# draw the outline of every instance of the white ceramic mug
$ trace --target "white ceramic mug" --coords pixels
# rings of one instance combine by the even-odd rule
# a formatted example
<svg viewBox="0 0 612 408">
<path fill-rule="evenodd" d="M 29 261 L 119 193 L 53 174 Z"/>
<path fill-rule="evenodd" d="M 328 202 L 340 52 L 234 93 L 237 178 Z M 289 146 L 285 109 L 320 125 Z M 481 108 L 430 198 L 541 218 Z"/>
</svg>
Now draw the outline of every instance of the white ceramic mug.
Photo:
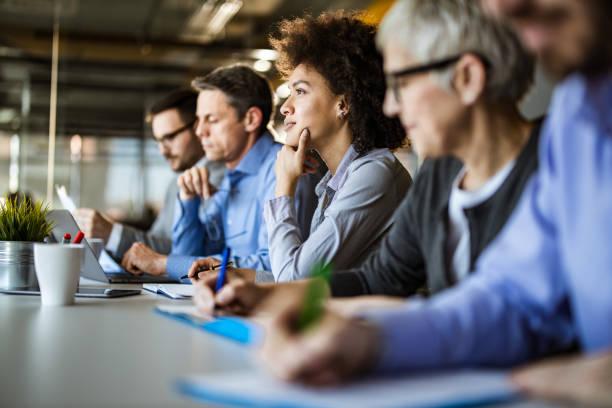
<svg viewBox="0 0 612 408">
<path fill-rule="evenodd" d="M 78 285 L 80 274 L 84 259 L 84 252 L 85 248 L 83 244 L 41 244 L 34 244 L 34 257 L 35 267 L 41 294 L 41 298 L 42 304 L 50 306 L 69 305 L 74 303 L 74 296 Z"/>
</svg>

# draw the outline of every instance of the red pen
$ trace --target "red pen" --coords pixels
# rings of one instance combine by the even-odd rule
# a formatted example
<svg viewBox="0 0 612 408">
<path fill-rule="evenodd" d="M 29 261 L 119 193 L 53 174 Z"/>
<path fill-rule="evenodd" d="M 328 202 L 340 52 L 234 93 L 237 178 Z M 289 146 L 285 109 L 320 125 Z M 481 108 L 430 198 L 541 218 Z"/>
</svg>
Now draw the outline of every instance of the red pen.
<svg viewBox="0 0 612 408">
<path fill-rule="evenodd" d="M 74 240 L 73 243 L 73 244 L 77 244 L 81 243 L 81 242 L 84 237 L 84 233 L 81 231 L 79 231 L 76 235 Z"/>
<path fill-rule="evenodd" d="M 71 234 L 67 233 L 63 236 L 62 244 L 69 244 L 71 239 Z"/>
</svg>

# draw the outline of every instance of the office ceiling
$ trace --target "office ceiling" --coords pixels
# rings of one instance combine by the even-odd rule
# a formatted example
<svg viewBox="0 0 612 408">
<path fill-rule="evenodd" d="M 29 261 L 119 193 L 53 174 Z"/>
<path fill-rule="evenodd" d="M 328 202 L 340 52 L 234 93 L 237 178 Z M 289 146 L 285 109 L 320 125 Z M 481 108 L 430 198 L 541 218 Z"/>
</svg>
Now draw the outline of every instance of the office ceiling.
<svg viewBox="0 0 612 408">
<path fill-rule="evenodd" d="M 144 133 L 143 118 L 146 107 L 157 95 L 175 87 L 188 85 L 191 78 L 205 73 L 218 66 L 236 62 L 254 63 L 259 59 L 272 60 L 274 56 L 261 50 L 268 48 L 266 37 L 274 23 L 286 17 L 302 15 L 305 11 L 316 15 L 325 10 L 377 10 L 380 6 L 390 4 L 392 0 L 299 0 L 6 0 L 0 1 L 0 131 L 9 132 L 46 134 L 48 129 L 52 42 L 54 21 L 58 22 L 60 37 L 58 104 L 58 133 L 59 137 L 79 133 L 83 135 L 141 137 Z M 264 73 L 272 80 L 277 77 L 273 68 Z"/>
</svg>

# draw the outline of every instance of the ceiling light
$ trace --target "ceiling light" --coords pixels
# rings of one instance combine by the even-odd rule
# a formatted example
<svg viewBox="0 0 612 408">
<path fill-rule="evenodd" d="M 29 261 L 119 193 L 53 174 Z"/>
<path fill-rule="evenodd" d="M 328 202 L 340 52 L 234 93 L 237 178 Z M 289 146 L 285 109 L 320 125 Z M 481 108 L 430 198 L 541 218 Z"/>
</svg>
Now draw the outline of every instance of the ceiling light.
<svg viewBox="0 0 612 408">
<path fill-rule="evenodd" d="M 225 26 L 234 15 L 239 11 L 243 4 L 242 0 L 228 0 L 217 8 L 216 12 L 210 21 L 208 25 L 208 31 L 211 36 L 215 36 L 222 31 Z"/>
<path fill-rule="evenodd" d="M 73 157 L 80 156 L 82 151 L 82 139 L 80 135 L 76 134 L 75 134 L 71 137 L 70 141 L 70 145 L 71 157 Z"/>
<path fill-rule="evenodd" d="M 291 92 L 289 87 L 287 83 L 285 82 L 276 89 L 275 93 L 279 98 L 284 99 L 288 98 L 289 97 Z"/>
<path fill-rule="evenodd" d="M 239 11 L 243 4 L 243 0 L 204 0 L 201 5 L 191 16 L 182 34 L 182 38 L 187 39 L 205 42 L 209 42 L 218 36 L 232 17 Z"/>
<path fill-rule="evenodd" d="M 253 49 L 248 53 L 251 58 L 256 59 L 262 60 L 275 61 L 278 57 L 278 53 L 276 50 L 268 49 Z"/>
<path fill-rule="evenodd" d="M 0 123 L 9 123 L 13 121 L 16 118 L 17 114 L 16 110 L 11 108 L 3 108 L 1 109 L 0 110 Z"/>
<path fill-rule="evenodd" d="M 272 66 L 271 62 L 267 60 L 256 60 L 253 66 L 256 71 L 262 72 L 266 72 L 270 70 Z"/>
</svg>

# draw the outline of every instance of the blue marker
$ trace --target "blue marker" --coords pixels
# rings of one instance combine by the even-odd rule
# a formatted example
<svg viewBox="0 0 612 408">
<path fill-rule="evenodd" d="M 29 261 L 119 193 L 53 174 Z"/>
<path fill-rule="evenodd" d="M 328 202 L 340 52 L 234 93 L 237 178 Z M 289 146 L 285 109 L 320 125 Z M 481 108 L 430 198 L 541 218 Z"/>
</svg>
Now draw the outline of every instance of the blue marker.
<svg viewBox="0 0 612 408">
<path fill-rule="evenodd" d="M 225 283 L 226 269 L 227 269 L 228 261 L 230 256 L 231 250 L 228 246 L 223 250 L 222 255 L 222 260 L 218 277 L 215 290 L 217 293 L 222 288 Z"/>
</svg>

